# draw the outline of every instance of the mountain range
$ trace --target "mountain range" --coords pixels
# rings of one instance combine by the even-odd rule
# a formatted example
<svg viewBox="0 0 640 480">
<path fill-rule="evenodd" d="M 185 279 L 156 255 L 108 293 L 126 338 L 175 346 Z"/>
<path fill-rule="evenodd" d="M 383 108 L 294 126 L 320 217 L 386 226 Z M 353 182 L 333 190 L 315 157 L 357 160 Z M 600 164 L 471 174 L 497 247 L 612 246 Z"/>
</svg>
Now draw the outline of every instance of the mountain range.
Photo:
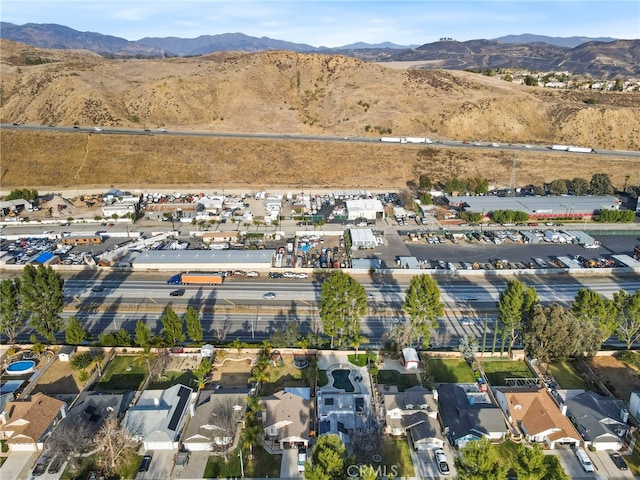
<svg viewBox="0 0 640 480">
<path fill-rule="evenodd" d="M 628 77 L 640 74 L 640 40 L 619 40 L 607 37 L 551 37 L 531 34 L 511 35 L 488 40 L 482 39 L 460 42 L 453 39 L 446 39 L 421 45 L 402 46 L 388 42 L 373 44 L 360 42 L 333 48 L 315 46 L 263 37 L 258 38 L 239 33 L 228 33 L 213 35 L 204 35 L 191 39 L 175 37 L 154 38 L 148 37 L 133 41 L 114 36 L 91 32 L 82 32 L 56 24 L 33 24 L 17 25 L 0 21 L 0 37 L 40 48 L 61 49 L 84 49 L 109 57 L 136 57 L 197 56 L 224 51 L 257 52 L 271 50 L 283 50 L 301 53 L 340 54 L 367 61 L 383 62 L 398 61 L 426 62 L 419 67 L 425 69 L 473 70 L 493 68 L 516 68 L 543 71 L 569 71 L 575 73 L 608 78 L 616 76 Z"/>
</svg>

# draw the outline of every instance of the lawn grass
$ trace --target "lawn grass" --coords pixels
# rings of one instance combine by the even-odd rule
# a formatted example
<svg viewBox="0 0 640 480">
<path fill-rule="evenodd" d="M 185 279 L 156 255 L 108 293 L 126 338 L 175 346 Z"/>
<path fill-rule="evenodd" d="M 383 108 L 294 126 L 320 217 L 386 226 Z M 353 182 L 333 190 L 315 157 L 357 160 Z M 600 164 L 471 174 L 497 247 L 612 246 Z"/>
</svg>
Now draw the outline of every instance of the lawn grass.
<svg viewBox="0 0 640 480">
<path fill-rule="evenodd" d="M 367 365 L 367 356 L 366 352 L 364 352 L 360 351 L 357 360 L 355 354 L 349 354 L 348 356 L 348 360 L 350 363 L 359 367 L 363 367 Z"/>
<path fill-rule="evenodd" d="M 294 366 L 291 358 L 285 356 L 283 364 L 276 366 L 269 366 L 267 373 L 269 378 L 262 386 L 261 395 L 267 396 L 275 393 L 281 390 L 285 387 L 297 386 L 298 387 L 309 387 L 313 381 L 315 384 L 315 375 L 316 365 L 314 361 L 311 361 L 308 367 L 304 369 L 299 369 Z"/>
<path fill-rule="evenodd" d="M 119 473 L 121 479 L 134 479 L 137 475 L 140 464 L 142 460 L 142 455 L 132 454 L 128 460 L 128 462 L 121 466 Z"/>
<path fill-rule="evenodd" d="M 250 478 L 279 478 L 281 462 L 281 455 L 270 455 L 262 447 L 254 447 L 253 450 L 254 459 L 249 459 L 246 453 L 243 453 L 244 472 L 244 476 Z M 236 449 L 228 455 L 228 462 L 224 462 L 223 456 L 210 456 L 207 462 L 203 478 L 227 478 L 240 477 L 241 471 L 239 454 L 240 450 Z"/>
<path fill-rule="evenodd" d="M 519 445 L 511 441 L 506 441 L 499 444 L 495 444 L 497 461 L 508 470 L 508 478 L 516 477 L 516 473 L 513 467 L 515 464 Z M 562 469 L 559 463 L 558 457 L 554 455 L 545 455 L 544 461 L 548 469 L 552 472 L 557 471 L 557 469 Z M 553 477 L 544 477 L 548 479 Z"/>
<path fill-rule="evenodd" d="M 548 364 L 547 369 L 547 373 L 553 376 L 562 389 L 586 389 L 587 385 L 583 378 L 580 375 L 573 367 L 569 361 L 565 360 L 561 360 Z"/>
<path fill-rule="evenodd" d="M 151 381 L 148 389 L 166 389 L 171 387 L 177 384 L 181 384 L 187 386 L 193 386 L 194 377 L 192 371 L 165 371 L 163 375 L 160 380 Z"/>
<path fill-rule="evenodd" d="M 382 442 L 380 452 L 382 458 L 381 467 L 386 467 L 386 471 L 392 473 L 392 466 L 396 466 L 397 478 L 415 477 L 415 473 L 408 444 L 406 439 L 398 439 L 385 437 Z M 376 467 L 375 463 L 373 466 Z"/>
<path fill-rule="evenodd" d="M 329 381 L 328 378 L 326 370 L 319 370 L 318 373 L 318 387 L 322 387 L 327 385 Z"/>
<path fill-rule="evenodd" d="M 79 457 L 78 459 L 79 465 L 74 469 L 70 461 L 59 479 L 61 480 L 86 479 L 91 471 L 96 471 L 98 470 L 96 462 L 96 454 L 86 457 Z"/>
<path fill-rule="evenodd" d="M 505 386 L 505 378 L 534 378 L 534 374 L 530 370 L 523 361 L 492 359 L 483 359 L 481 364 L 487 376 L 489 383 L 493 386 Z"/>
<path fill-rule="evenodd" d="M 474 383 L 476 379 L 472 370 L 464 359 L 454 359 L 432 358 L 427 357 L 426 362 L 428 372 L 430 377 L 431 383 Z"/>
<path fill-rule="evenodd" d="M 398 391 L 402 392 L 409 388 L 420 384 L 416 374 L 402 374 L 394 370 L 379 370 L 377 377 L 377 383 L 397 386 Z"/>
<path fill-rule="evenodd" d="M 147 372 L 145 363 L 140 364 L 135 356 L 117 356 L 110 362 L 109 366 L 96 386 L 96 390 L 120 391 L 137 390 L 143 382 Z M 152 358 L 149 362 L 153 362 Z"/>
<path fill-rule="evenodd" d="M 636 431 L 634 434 L 636 440 L 633 452 L 629 455 L 625 455 L 624 458 L 629 468 L 633 473 L 636 476 L 640 475 L 640 432 Z"/>
</svg>

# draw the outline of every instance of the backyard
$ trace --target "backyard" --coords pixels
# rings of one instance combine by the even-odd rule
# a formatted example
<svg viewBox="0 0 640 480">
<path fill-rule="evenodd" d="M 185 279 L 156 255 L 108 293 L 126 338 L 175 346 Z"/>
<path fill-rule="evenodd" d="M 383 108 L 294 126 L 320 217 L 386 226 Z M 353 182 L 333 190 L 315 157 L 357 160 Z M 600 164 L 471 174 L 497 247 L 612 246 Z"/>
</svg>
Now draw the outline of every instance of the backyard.
<svg viewBox="0 0 640 480">
<path fill-rule="evenodd" d="M 42 376 L 38 378 L 37 384 L 31 393 L 37 393 L 39 392 L 50 395 L 63 394 L 78 395 L 86 383 L 79 380 L 79 376 L 80 372 L 71 368 L 70 362 L 61 362 L 58 357 L 49 368 Z"/>
<path fill-rule="evenodd" d="M 398 391 L 402 392 L 409 388 L 420 384 L 416 374 L 402 374 L 394 370 L 379 370 L 377 377 L 377 383 L 381 385 L 393 385 L 397 386 Z"/>
<path fill-rule="evenodd" d="M 253 448 L 254 459 L 249 459 L 247 452 L 242 452 L 243 456 L 244 476 L 250 478 L 279 478 L 281 462 L 281 455 L 270 455 L 262 448 L 257 446 Z M 223 456 L 210 456 L 206 466 L 203 478 L 238 478 L 241 476 L 240 455 L 240 449 L 235 449 L 228 457 L 228 462 L 225 462 Z"/>
<path fill-rule="evenodd" d="M 587 384 L 584 379 L 580 374 L 573 366 L 571 362 L 567 360 L 558 360 L 546 365 L 546 370 L 547 374 L 552 375 L 561 389 L 587 389 Z"/>
<path fill-rule="evenodd" d="M 423 355 L 422 360 L 425 370 L 428 374 L 429 378 L 431 384 L 444 383 L 474 383 L 476 380 L 474 373 L 465 360 L 461 359 L 456 359 L 434 358 L 427 355 Z"/>
<path fill-rule="evenodd" d="M 506 386 L 506 378 L 534 378 L 534 375 L 524 362 L 519 360 L 486 359 L 482 359 L 481 365 L 484 370 L 488 380 L 491 386 Z"/>
<path fill-rule="evenodd" d="M 96 390 L 117 391 L 137 390 L 142 384 L 147 373 L 146 361 L 142 361 L 139 357 L 129 355 L 115 356 L 94 389 Z M 152 358 L 149 362 L 153 362 Z"/>
<path fill-rule="evenodd" d="M 273 394 L 287 387 L 295 386 L 302 387 L 309 387 L 315 385 L 316 377 L 316 358 L 309 358 L 309 362 L 308 366 L 302 369 L 297 368 L 293 365 L 294 355 L 285 355 L 282 355 L 282 362 L 276 362 L 276 365 L 270 365 L 267 372 L 268 376 L 268 380 L 262 385 L 261 395 L 265 396 Z"/>
</svg>

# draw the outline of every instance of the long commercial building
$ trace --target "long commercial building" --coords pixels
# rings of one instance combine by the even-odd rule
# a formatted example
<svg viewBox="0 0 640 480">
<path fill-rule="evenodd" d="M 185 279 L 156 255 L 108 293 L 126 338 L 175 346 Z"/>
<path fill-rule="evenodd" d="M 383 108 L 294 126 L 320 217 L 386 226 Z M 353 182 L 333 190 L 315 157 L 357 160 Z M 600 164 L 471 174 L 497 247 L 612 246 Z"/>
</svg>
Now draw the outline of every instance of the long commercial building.
<svg viewBox="0 0 640 480">
<path fill-rule="evenodd" d="M 238 269 L 249 270 L 266 270 L 271 268 L 276 251 L 272 250 L 155 250 L 145 251 L 136 257 L 132 264 L 133 269 L 148 270 L 175 271 L 221 271 Z"/>
<path fill-rule="evenodd" d="M 487 196 L 448 196 L 444 198 L 451 207 L 465 211 L 483 213 L 486 217 L 499 210 L 525 211 L 533 219 L 576 218 L 574 219 L 590 218 L 603 209 L 618 210 L 621 203 L 619 199 L 613 196 L 547 196 L 543 197 L 533 196 L 509 197 Z"/>
</svg>

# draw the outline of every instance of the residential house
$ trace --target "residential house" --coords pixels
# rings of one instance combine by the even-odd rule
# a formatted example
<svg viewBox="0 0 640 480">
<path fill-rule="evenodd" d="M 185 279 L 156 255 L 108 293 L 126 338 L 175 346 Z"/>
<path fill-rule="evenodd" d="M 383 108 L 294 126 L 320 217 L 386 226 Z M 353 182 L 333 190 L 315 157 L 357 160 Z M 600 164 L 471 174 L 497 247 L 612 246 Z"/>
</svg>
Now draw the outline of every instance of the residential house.
<svg viewBox="0 0 640 480">
<path fill-rule="evenodd" d="M 506 415 L 509 421 L 520 429 L 528 441 L 543 444 L 546 448 L 554 449 L 556 445 L 571 445 L 580 446 L 582 442 L 579 434 L 570 421 L 563 413 L 561 408 L 566 410 L 566 406 L 557 404 L 546 388 L 534 387 L 500 387 L 495 390 L 496 399 Z"/>
<path fill-rule="evenodd" d="M 266 441 L 273 447 L 282 449 L 295 446 L 308 446 L 310 428 L 311 402 L 309 398 L 305 398 L 296 392 L 280 391 L 272 395 L 261 398 L 260 402 L 264 407 L 264 411 L 260 413 Z"/>
<path fill-rule="evenodd" d="M 568 395 L 566 400 L 568 416 L 584 439 L 586 445 L 599 450 L 619 450 L 624 446 L 626 437 L 631 427 L 628 423 L 628 411 L 622 401 L 614 397 L 600 395 L 594 392 L 587 391 L 574 396 Z"/>
<path fill-rule="evenodd" d="M 123 422 L 125 428 L 136 438 L 143 442 L 145 450 L 165 450 L 177 448 L 181 430 L 185 422 L 190 400 L 193 390 L 181 384 L 177 384 L 165 390 L 145 390 L 140 396 L 135 406 L 128 409 Z"/>
<path fill-rule="evenodd" d="M 444 447 L 444 440 L 440 434 L 440 426 L 438 420 L 437 404 L 432 392 L 420 386 L 408 388 L 403 392 L 385 393 L 382 398 L 385 409 L 385 433 L 392 435 L 408 435 L 415 450 L 430 450 Z"/>
<path fill-rule="evenodd" d="M 500 408 L 492 402 L 487 392 L 481 391 L 477 384 L 441 384 L 434 392 L 434 397 L 438 401 L 441 424 L 445 433 L 452 444 L 458 447 L 463 447 L 467 442 L 485 437 L 491 440 L 500 440 L 504 438 L 507 430 L 506 422 Z"/>
<path fill-rule="evenodd" d="M 374 429 L 375 411 L 370 395 L 364 390 L 357 393 L 348 393 L 343 391 L 323 388 L 316 395 L 316 411 L 318 422 L 318 434 L 334 433 L 338 435 L 345 444 L 352 443 L 356 436 L 361 437 L 372 433 L 372 429 Z"/>
<path fill-rule="evenodd" d="M 232 450 L 243 426 L 246 409 L 246 401 L 247 395 L 242 393 L 221 393 L 217 390 L 205 390 L 200 393 L 197 403 L 191 409 L 191 415 L 189 419 L 183 436 L 182 445 L 190 451 L 208 451 L 221 452 Z"/>
<path fill-rule="evenodd" d="M 43 451 L 44 442 L 54 428 L 58 421 L 66 415 L 65 402 L 48 396 L 42 393 L 38 393 L 15 401 L 8 402 L 0 415 L 0 439 L 4 439 L 10 451 Z"/>
<path fill-rule="evenodd" d="M 107 419 L 111 418 L 119 420 L 123 417 L 129 405 L 135 397 L 135 391 L 130 391 L 123 394 L 113 394 L 104 392 L 84 391 L 78 397 L 69 410 L 66 416 L 51 435 L 49 442 L 53 444 L 61 444 L 69 441 L 70 436 L 77 445 L 89 444 L 95 435 Z"/>
</svg>

